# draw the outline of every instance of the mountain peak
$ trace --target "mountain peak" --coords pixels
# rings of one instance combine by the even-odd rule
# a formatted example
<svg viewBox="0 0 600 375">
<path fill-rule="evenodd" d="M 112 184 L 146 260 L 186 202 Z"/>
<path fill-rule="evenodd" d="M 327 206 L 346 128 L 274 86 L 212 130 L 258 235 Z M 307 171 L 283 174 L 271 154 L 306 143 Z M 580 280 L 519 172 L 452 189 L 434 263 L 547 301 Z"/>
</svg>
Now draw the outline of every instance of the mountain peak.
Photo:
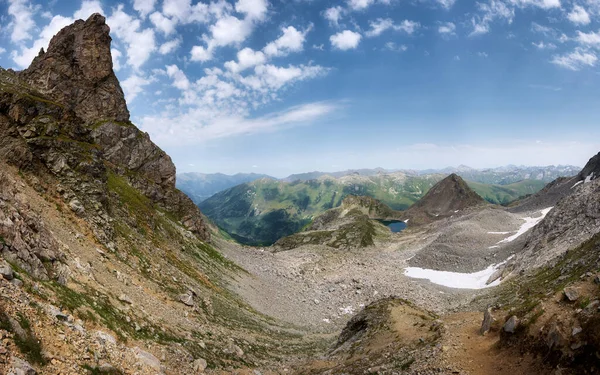
<svg viewBox="0 0 600 375">
<path fill-rule="evenodd" d="M 64 28 L 51 39 L 47 51 L 41 50 L 28 68 L 20 73 L 21 78 L 25 80 L 43 94 L 72 111 L 87 123 L 103 120 L 129 121 L 129 114 L 122 89 L 113 70 L 111 53 L 110 48 L 111 44 L 110 29 L 102 15 L 95 13 L 85 21 L 79 20 Z"/>
<path fill-rule="evenodd" d="M 436 184 L 416 203 L 407 210 L 405 214 L 406 218 L 410 219 L 413 223 L 422 224 L 430 222 L 440 218 L 451 216 L 464 209 L 485 204 L 486 203 L 478 194 L 474 192 L 460 176 L 455 173 L 453 173 L 448 176 Z"/>
</svg>

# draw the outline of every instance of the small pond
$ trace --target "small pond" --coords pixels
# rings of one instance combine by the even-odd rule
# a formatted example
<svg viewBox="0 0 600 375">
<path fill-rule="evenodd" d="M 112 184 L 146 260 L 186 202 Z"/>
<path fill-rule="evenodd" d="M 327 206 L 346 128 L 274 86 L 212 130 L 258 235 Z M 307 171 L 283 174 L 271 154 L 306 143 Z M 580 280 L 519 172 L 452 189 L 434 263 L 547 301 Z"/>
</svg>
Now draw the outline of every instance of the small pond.
<svg viewBox="0 0 600 375">
<path fill-rule="evenodd" d="M 391 232 L 392 232 L 396 233 L 401 231 L 406 228 L 407 224 L 403 221 L 395 220 L 385 221 L 387 220 L 377 220 L 381 223 L 389 228 L 390 228 Z"/>
</svg>

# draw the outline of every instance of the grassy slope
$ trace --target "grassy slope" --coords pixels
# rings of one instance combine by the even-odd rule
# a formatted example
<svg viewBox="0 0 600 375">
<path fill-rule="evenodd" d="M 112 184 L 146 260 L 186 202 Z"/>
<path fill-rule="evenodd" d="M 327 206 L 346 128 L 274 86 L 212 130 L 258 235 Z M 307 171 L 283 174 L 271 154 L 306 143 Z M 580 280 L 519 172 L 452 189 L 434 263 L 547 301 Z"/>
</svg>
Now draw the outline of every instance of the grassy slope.
<svg viewBox="0 0 600 375">
<path fill-rule="evenodd" d="M 445 176 L 440 174 L 424 176 L 382 175 L 368 177 L 359 176 L 338 179 L 330 178 L 288 183 L 270 179 L 262 179 L 237 186 L 219 193 L 199 204 L 202 211 L 210 218 L 240 242 L 255 245 L 268 245 L 287 235 L 297 232 L 316 216 L 331 208 L 338 207 L 345 196 L 350 194 L 370 196 L 379 200 L 395 210 L 403 210 L 409 207 L 424 195 L 431 187 Z M 524 195 L 533 193 L 541 189 L 545 184 L 540 181 L 527 180 L 518 183 L 502 186 L 469 182 L 469 186 L 485 199 L 493 203 L 505 204 Z"/>
</svg>

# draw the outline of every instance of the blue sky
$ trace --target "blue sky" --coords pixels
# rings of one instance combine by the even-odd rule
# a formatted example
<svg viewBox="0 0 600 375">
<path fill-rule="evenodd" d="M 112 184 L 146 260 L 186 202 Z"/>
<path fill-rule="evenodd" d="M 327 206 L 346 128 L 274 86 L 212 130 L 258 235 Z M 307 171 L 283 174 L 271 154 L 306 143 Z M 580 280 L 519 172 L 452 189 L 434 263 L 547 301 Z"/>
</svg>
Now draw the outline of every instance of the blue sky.
<svg viewBox="0 0 600 375">
<path fill-rule="evenodd" d="M 371 167 L 424 169 L 464 164 L 476 167 L 491 167 L 508 164 L 540 165 L 557 164 L 582 165 L 600 149 L 600 61 L 600 0 L 485 0 L 478 2 L 462 0 L 354 0 L 336 2 L 320 0 L 223 0 L 202 2 L 195 0 L 102 0 L 68 1 L 0 0 L 0 66 L 22 70 L 59 29 L 96 11 L 104 14 L 111 29 L 114 67 L 124 89 L 134 123 L 172 156 L 180 172 L 261 172 L 279 176 L 311 170 L 327 171 Z"/>
</svg>

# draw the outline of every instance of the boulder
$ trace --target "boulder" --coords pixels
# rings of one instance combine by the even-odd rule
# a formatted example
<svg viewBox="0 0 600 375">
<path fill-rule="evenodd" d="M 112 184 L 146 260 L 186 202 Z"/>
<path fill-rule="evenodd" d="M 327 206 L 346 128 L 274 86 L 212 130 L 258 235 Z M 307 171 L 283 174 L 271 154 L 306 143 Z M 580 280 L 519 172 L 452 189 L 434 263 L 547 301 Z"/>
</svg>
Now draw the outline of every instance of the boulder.
<svg viewBox="0 0 600 375">
<path fill-rule="evenodd" d="M 192 366 L 194 371 L 199 374 L 204 372 L 208 365 L 206 360 L 202 358 L 199 358 L 194 361 Z"/>
<path fill-rule="evenodd" d="M 484 311 L 484 316 L 480 330 L 480 334 L 482 335 L 486 335 L 490 330 L 492 325 L 495 320 L 491 312 L 491 307 L 489 307 Z"/>
<path fill-rule="evenodd" d="M 14 274 L 12 268 L 8 262 L 4 261 L 3 261 L 1 262 L 0 263 L 0 274 L 3 278 L 7 280 L 11 280 L 14 278 Z"/>
<path fill-rule="evenodd" d="M 518 326 L 519 322 L 518 318 L 514 315 L 513 315 L 506 321 L 503 327 L 504 332 L 510 333 L 514 333 L 516 329 Z"/>
<path fill-rule="evenodd" d="M 36 375 L 37 372 L 28 362 L 17 357 L 12 357 L 12 363 L 10 368 L 8 371 L 8 375 Z"/>
<path fill-rule="evenodd" d="M 567 300 L 571 302 L 574 302 L 579 299 L 579 292 L 574 288 L 572 287 L 568 287 L 564 289 L 564 294 Z"/>
</svg>

